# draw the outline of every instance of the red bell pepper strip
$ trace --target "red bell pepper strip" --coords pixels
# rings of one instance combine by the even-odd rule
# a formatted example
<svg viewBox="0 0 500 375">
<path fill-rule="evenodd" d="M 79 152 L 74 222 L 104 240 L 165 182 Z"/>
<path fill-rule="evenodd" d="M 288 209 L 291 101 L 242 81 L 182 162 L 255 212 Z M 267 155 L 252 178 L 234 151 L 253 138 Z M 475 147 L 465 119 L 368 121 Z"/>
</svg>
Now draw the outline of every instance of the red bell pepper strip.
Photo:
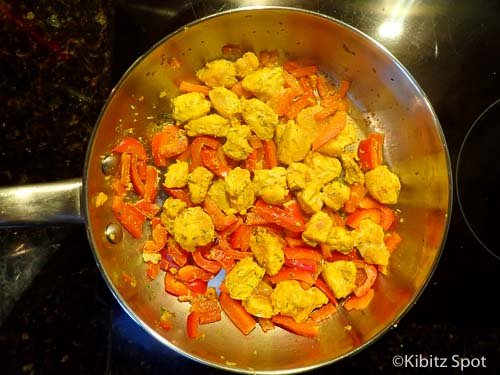
<svg viewBox="0 0 500 375">
<path fill-rule="evenodd" d="M 206 271 L 201 268 L 194 265 L 187 264 L 179 269 L 175 276 L 179 280 L 186 282 L 191 282 L 195 280 L 199 280 L 206 281 L 210 280 L 213 276 L 212 274 Z"/>
<path fill-rule="evenodd" d="M 377 224 L 380 224 L 381 220 L 381 214 L 380 210 L 376 209 L 357 209 L 356 211 L 348 215 L 346 219 L 346 225 L 352 228 L 357 228 L 362 220 L 367 218 L 371 220 Z"/>
<path fill-rule="evenodd" d="M 221 267 L 220 263 L 216 261 L 207 259 L 204 257 L 201 251 L 198 250 L 194 252 L 193 251 L 192 256 L 194 261 L 197 266 L 210 273 L 215 274 L 216 274 L 220 271 Z"/>
<path fill-rule="evenodd" d="M 162 224 L 157 224 L 153 230 L 152 235 L 154 241 L 161 249 L 165 247 L 167 240 L 168 237 L 166 229 Z"/>
<path fill-rule="evenodd" d="M 186 325 L 187 332 L 187 336 L 191 339 L 195 339 L 199 337 L 199 317 L 200 313 L 195 311 L 191 311 L 193 312 L 190 312 L 187 318 L 187 327 Z"/>
<path fill-rule="evenodd" d="M 305 229 L 305 224 L 300 220 L 302 219 L 293 216 L 289 216 L 285 210 L 277 206 L 270 205 L 265 202 L 261 199 L 259 199 L 254 206 L 254 212 L 261 216 L 265 219 L 282 227 L 293 232 L 303 232 Z"/>
<path fill-rule="evenodd" d="M 210 258 L 215 261 L 219 262 L 223 268 L 227 270 L 231 269 L 234 265 L 236 260 L 219 247 L 215 247 L 213 248 L 212 248 L 209 254 Z"/>
<path fill-rule="evenodd" d="M 300 111 L 308 106 L 314 105 L 316 104 L 314 100 L 307 95 L 302 95 L 291 103 L 286 114 L 287 118 L 289 119 L 293 119 L 297 116 Z"/>
<path fill-rule="evenodd" d="M 244 335 L 247 335 L 255 328 L 256 324 L 254 317 L 245 310 L 240 301 L 232 299 L 229 295 L 225 293 L 221 293 L 219 297 L 219 301 L 222 309 L 229 318 Z"/>
<path fill-rule="evenodd" d="M 318 264 L 316 261 L 309 259 L 285 259 L 284 266 L 301 270 L 307 271 L 313 274 L 317 272 L 318 268 Z"/>
<path fill-rule="evenodd" d="M 187 263 L 188 257 L 188 253 L 186 250 L 182 249 L 180 245 L 171 237 L 170 236 L 167 240 L 167 242 L 166 253 L 171 257 L 175 264 L 176 264 L 181 267 L 185 265 Z"/>
<path fill-rule="evenodd" d="M 299 204 L 297 200 L 295 199 L 290 199 L 283 204 L 283 206 L 285 213 L 286 214 L 290 216 L 295 218 L 305 225 L 306 220 L 303 214 Z"/>
<path fill-rule="evenodd" d="M 359 297 L 355 296 L 357 295 L 352 295 L 344 302 L 343 307 L 348 311 L 353 309 L 360 310 L 361 310 L 367 307 L 373 298 L 374 296 L 374 289 L 369 289 L 366 293 Z"/>
<path fill-rule="evenodd" d="M 347 123 L 347 113 L 344 111 L 337 111 L 326 123 L 321 123 L 319 127 L 318 136 L 314 140 L 312 146 L 312 150 L 314 151 L 318 149 L 336 137 L 345 127 Z"/>
<path fill-rule="evenodd" d="M 151 262 L 148 262 L 147 265 L 147 269 L 146 273 L 148 277 L 152 280 L 155 280 L 158 275 L 160 270 L 160 266 L 159 264 L 155 264 Z"/>
<path fill-rule="evenodd" d="M 283 266 L 277 274 L 269 277 L 270 282 L 274 284 L 284 281 L 290 280 L 294 280 L 303 281 L 310 284 L 314 284 L 317 278 L 317 274 L 312 272 L 300 269 Z"/>
<path fill-rule="evenodd" d="M 121 140 L 119 144 L 112 149 L 113 152 L 120 153 L 126 153 L 136 155 L 138 159 L 143 160 L 147 160 L 148 158 L 147 154 L 143 145 L 136 139 L 130 136 L 126 136 Z"/>
<path fill-rule="evenodd" d="M 186 284 L 176 278 L 173 274 L 168 271 L 165 272 L 164 283 L 165 291 L 176 296 L 183 296 L 188 294 L 189 293 L 189 289 L 186 285 Z"/>
<path fill-rule="evenodd" d="M 341 80 L 337 93 L 338 94 L 340 98 L 344 98 L 347 94 L 348 91 L 350 87 L 350 81 L 346 80 Z"/>
<path fill-rule="evenodd" d="M 332 303 L 327 303 L 329 304 L 324 305 L 320 308 L 314 311 L 310 314 L 310 316 L 314 321 L 318 323 L 329 318 L 331 316 L 336 313 L 337 309 L 336 308 Z"/>
<path fill-rule="evenodd" d="M 147 202 L 145 199 L 141 199 L 141 200 L 135 203 L 134 206 L 144 215 L 148 218 L 151 219 L 159 213 L 160 209 L 160 208 L 157 204 Z"/>
<path fill-rule="evenodd" d="M 360 141 L 358 147 L 357 153 L 359 160 L 361 169 L 364 171 L 367 171 L 375 168 L 383 163 L 383 152 L 384 134 L 380 133 L 370 133 L 365 139 Z"/>
<path fill-rule="evenodd" d="M 250 238 L 252 233 L 252 229 L 249 225 L 241 224 L 231 236 L 230 243 L 231 247 L 235 249 L 239 249 L 242 251 L 248 251 L 250 244 Z"/>
<path fill-rule="evenodd" d="M 185 203 L 187 207 L 191 207 L 194 205 L 193 204 L 187 191 L 182 188 L 167 188 L 164 183 L 162 186 L 165 191 L 166 191 L 168 195 L 174 198 L 179 199 Z"/>
<path fill-rule="evenodd" d="M 309 65 L 311 66 L 297 67 L 299 68 L 290 69 L 289 71 L 294 77 L 298 78 L 306 76 L 313 74 L 316 74 L 318 71 L 318 66 L 316 65 Z"/>
<path fill-rule="evenodd" d="M 402 240 L 401 236 L 396 232 L 394 232 L 385 237 L 384 242 L 386 246 L 390 253 L 394 252 L 395 249 L 399 246 L 402 241 Z"/>
<path fill-rule="evenodd" d="M 303 322 L 297 323 L 292 317 L 284 315 L 279 314 L 272 317 L 272 321 L 277 325 L 293 333 L 310 338 L 317 338 L 319 331 L 319 325 L 313 320 L 307 320 Z"/>
<path fill-rule="evenodd" d="M 143 225 L 146 219 L 146 217 L 136 208 L 132 204 L 124 202 L 122 196 L 112 196 L 112 210 L 115 216 L 118 220 L 125 228 L 134 238 L 142 238 L 142 233 Z"/>
<path fill-rule="evenodd" d="M 321 253 L 316 250 L 315 248 L 307 246 L 296 246 L 294 247 L 285 247 L 284 254 L 286 259 L 307 259 L 312 260 L 316 262 L 322 262 L 322 257 Z"/>
<path fill-rule="evenodd" d="M 182 81 L 179 86 L 180 91 L 187 92 L 196 92 L 201 93 L 206 96 L 207 96 L 211 89 L 210 87 L 204 85 L 198 84 L 193 83 L 185 81 Z"/>
<path fill-rule="evenodd" d="M 350 191 L 350 196 L 348 200 L 344 203 L 344 210 L 348 213 L 352 213 L 358 208 L 360 200 L 366 195 L 368 191 L 364 185 L 362 184 L 357 183 L 353 183 L 351 186 Z"/>
<path fill-rule="evenodd" d="M 142 197 L 144 194 L 145 189 L 144 184 L 139 174 L 138 163 L 137 155 L 133 154 L 132 155 L 131 159 L 130 172 L 130 177 L 136 194 Z"/>
<path fill-rule="evenodd" d="M 217 231 L 222 231 L 238 221 L 238 218 L 233 214 L 226 215 L 212 199 L 207 196 L 203 204 L 203 208 L 211 218 Z"/>
<path fill-rule="evenodd" d="M 339 303 L 331 290 L 324 280 L 321 278 L 317 278 L 315 285 L 317 287 L 327 296 L 330 302 L 331 303 L 335 306 Z"/>
<path fill-rule="evenodd" d="M 278 163 L 277 152 L 277 147 L 276 143 L 272 140 L 267 140 L 269 141 L 263 141 L 264 157 L 265 162 L 265 166 L 267 169 L 271 169 L 278 166 L 279 162 Z"/>
<path fill-rule="evenodd" d="M 126 153 L 121 154 L 120 175 L 120 182 L 126 191 L 127 190 L 129 189 L 130 178 L 131 160 L 131 155 Z"/>
<path fill-rule="evenodd" d="M 369 289 L 371 289 L 376 280 L 378 273 L 377 268 L 373 265 L 369 264 L 365 264 L 364 270 L 366 274 L 366 278 L 362 284 L 357 287 L 358 288 L 354 290 L 354 294 L 358 297 L 360 297 L 366 293 L 367 293 Z"/>
<path fill-rule="evenodd" d="M 216 175 L 221 178 L 225 178 L 230 170 L 221 147 L 219 146 L 215 150 L 211 148 L 207 147 L 203 147 L 200 152 L 202 164 Z"/>
<path fill-rule="evenodd" d="M 207 289 L 207 282 L 199 279 L 195 279 L 195 280 L 188 282 L 186 282 L 186 285 L 191 292 L 192 292 L 196 295 L 202 295 L 206 293 Z"/>
<path fill-rule="evenodd" d="M 191 158 L 190 171 L 194 170 L 197 166 L 202 166 L 202 158 L 201 154 L 202 150 L 205 146 L 214 150 L 215 150 L 220 146 L 220 142 L 216 138 L 208 136 L 198 136 L 193 139 L 191 146 Z"/>
<path fill-rule="evenodd" d="M 158 189 L 158 171 L 155 167 L 151 166 L 147 166 L 147 175 L 146 179 L 145 186 L 144 198 L 147 202 L 152 203 L 155 201 L 157 195 Z"/>
<path fill-rule="evenodd" d="M 185 151 L 188 145 L 188 140 L 186 136 L 180 132 L 178 127 L 173 125 L 168 125 L 163 128 L 161 132 L 155 133 L 152 138 L 152 151 L 154 162 L 156 166 L 167 166 L 167 159 L 178 155 Z"/>
</svg>

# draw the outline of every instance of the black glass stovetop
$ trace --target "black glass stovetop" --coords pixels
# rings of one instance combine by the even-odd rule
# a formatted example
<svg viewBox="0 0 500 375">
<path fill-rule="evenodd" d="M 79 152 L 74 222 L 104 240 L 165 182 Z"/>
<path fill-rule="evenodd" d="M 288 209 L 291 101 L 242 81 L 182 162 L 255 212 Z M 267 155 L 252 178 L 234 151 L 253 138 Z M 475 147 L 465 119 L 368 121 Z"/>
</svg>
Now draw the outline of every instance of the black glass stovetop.
<svg viewBox="0 0 500 375">
<path fill-rule="evenodd" d="M 393 366 L 393 358 L 398 355 L 419 355 L 447 358 L 448 368 L 425 368 L 428 373 L 460 373 L 453 365 L 452 357 L 485 358 L 485 367 L 463 369 L 465 373 L 498 373 L 500 369 L 500 327 L 498 310 L 494 307 L 499 295 L 500 253 L 496 235 L 499 204 L 500 161 L 500 3 L 493 1 L 346 0 L 342 1 L 160 1 L 130 0 L 81 2 L 77 1 L 5 2 L 0 0 L 0 16 L 4 22 L 0 41 L 2 69 L 0 125 L 0 185 L 8 185 L 81 176 L 86 141 L 102 104 L 113 85 L 136 59 L 162 37 L 194 19 L 243 5 L 289 5 L 321 12 L 354 26 L 380 42 L 402 62 L 426 93 L 442 125 L 452 162 L 455 186 L 451 225 L 440 262 L 429 284 L 415 305 L 391 331 L 361 353 L 333 365 L 315 370 L 310 374 L 361 373 L 409 373 L 412 369 Z M 0 230 L 0 358 L 8 373 L 134 374 L 197 373 L 217 374 L 223 372 L 197 363 L 163 347 L 139 328 L 120 307 L 107 288 L 96 266 L 83 227 L 74 226 Z M 43 43 L 44 38 L 66 46 L 67 55 L 55 44 Z"/>
</svg>

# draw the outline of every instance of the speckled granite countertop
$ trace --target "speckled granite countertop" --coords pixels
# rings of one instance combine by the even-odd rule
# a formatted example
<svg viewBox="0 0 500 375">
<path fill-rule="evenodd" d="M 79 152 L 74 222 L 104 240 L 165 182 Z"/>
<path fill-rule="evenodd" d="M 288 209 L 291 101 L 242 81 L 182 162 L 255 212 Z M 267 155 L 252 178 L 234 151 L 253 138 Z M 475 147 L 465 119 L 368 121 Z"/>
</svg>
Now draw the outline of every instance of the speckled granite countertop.
<svg viewBox="0 0 500 375">
<path fill-rule="evenodd" d="M 81 176 L 88 139 L 101 108 L 113 85 L 131 62 L 163 35 L 190 20 L 229 7 L 233 2 L 215 1 L 159 2 L 88 0 L 0 1 L 0 186 L 50 181 Z M 148 336 L 124 313 L 107 288 L 95 264 L 83 226 L 3 229 L 0 233 L 0 352 L 3 373 L 14 374 L 109 374 L 222 373 L 182 357 L 165 348 Z M 408 373 L 411 369 L 394 367 L 392 360 L 395 355 L 430 355 L 450 358 L 454 354 L 470 358 L 485 356 L 487 368 L 465 369 L 464 373 L 497 373 L 500 369 L 500 323 L 490 301 L 495 296 L 500 264 L 480 248 L 468 231 L 459 213 L 455 211 L 448 241 L 439 267 L 418 303 L 393 330 L 367 349 L 354 357 L 312 372 L 316 374 L 355 373 Z M 412 31 L 399 43 L 388 41 L 386 45 L 408 68 L 427 93 L 441 121 L 454 163 L 464 135 L 476 116 L 500 94 L 497 71 L 500 54 L 500 29 L 495 15 L 500 14 L 495 2 L 480 2 L 424 1 L 413 4 L 416 11 L 407 21 Z M 377 19 L 388 14 L 391 2 L 376 1 L 293 1 L 289 3 L 328 13 L 374 36 Z M 425 368 L 425 373 L 458 373 L 449 361 L 449 368 Z M 474 265 L 470 265 L 470 254 L 474 254 Z"/>
</svg>

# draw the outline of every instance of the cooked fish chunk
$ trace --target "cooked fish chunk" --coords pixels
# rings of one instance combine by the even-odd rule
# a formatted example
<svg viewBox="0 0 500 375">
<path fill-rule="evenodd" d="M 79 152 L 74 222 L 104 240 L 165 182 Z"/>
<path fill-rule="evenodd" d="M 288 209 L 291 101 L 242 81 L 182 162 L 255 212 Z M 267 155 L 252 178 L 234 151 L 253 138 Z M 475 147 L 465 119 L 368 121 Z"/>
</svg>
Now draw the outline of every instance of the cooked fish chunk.
<svg viewBox="0 0 500 375">
<path fill-rule="evenodd" d="M 221 87 L 221 86 L 229 88 L 230 87 L 237 83 L 236 72 L 236 68 L 234 63 L 228 60 L 222 59 L 218 59 L 206 63 L 204 67 L 196 71 L 196 77 L 210 87 Z"/>
<path fill-rule="evenodd" d="M 343 153 L 339 156 L 344 172 L 344 181 L 350 184 L 357 183 L 364 185 L 364 174 L 360 167 L 359 163 L 356 161 L 357 157 L 356 153 Z"/>
<path fill-rule="evenodd" d="M 271 295 L 271 300 L 274 307 L 278 312 L 292 317 L 297 322 L 301 322 L 305 321 L 313 310 L 320 307 L 328 302 L 328 299 L 324 293 L 319 289 L 315 287 L 304 289 L 297 280 L 286 280 L 278 283 Z"/>
<path fill-rule="evenodd" d="M 329 233 L 331 229 L 333 224 L 332 220 L 327 213 L 320 211 L 312 215 L 308 221 L 305 226 L 306 228 L 302 235 L 302 239 L 308 244 L 312 246 L 316 246 L 319 242 L 326 242 Z"/>
<path fill-rule="evenodd" d="M 386 204 L 396 204 L 401 190 L 401 184 L 397 175 L 391 171 L 386 165 L 381 165 L 365 173 L 365 185 L 371 196 L 381 203 Z"/>
<path fill-rule="evenodd" d="M 261 280 L 257 286 L 253 291 L 250 297 L 242 301 L 242 304 L 246 311 L 255 316 L 263 318 L 271 318 L 275 313 L 274 308 L 271 301 L 270 296 L 273 290 L 270 284 L 262 280 Z"/>
<path fill-rule="evenodd" d="M 303 160 L 311 148 L 311 144 L 308 139 L 307 135 L 301 128 L 297 126 L 293 120 L 289 120 L 286 125 L 279 125 L 276 132 L 277 154 L 278 159 L 280 162 L 288 165 L 293 162 L 298 162 Z"/>
<path fill-rule="evenodd" d="M 189 166 L 187 162 L 182 161 L 178 161 L 168 166 L 167 172 L 165 174 L 164 185 L 168 188 L 181 188 L 187 185 L 188 179 L 188 170 Z"/>
<path fill-rule="evenodd" d="M 222 116 L 228 118 L 237 114 L 241 113 L 241 103 L 239 97 L 233 92 L 224 87 L 216 87 L 209 92 L 209 97 L 215 110 Z"/>
<path fill-rule="evenodd" d="M 357 138 L 356 129 L 356 125 L 353 119 L 349 116 L 347 116 L 347 123 L 343 130 L 333 139 L 318 149 L 318 151 L 331 156 L 338 156 L 343 153 L 345 148 L 350 145 L 356 142 Z"/>
<path fill-rule="evenodd" d="M 335 250 L 344 253 L 349 253 L 353 250 L 354 246 L 354 239 L 351 231 L 350 231 L 344 227 L 339 226 L 335 226 L 331 228 L 327 238 L 326 243 L 331 250 Z"/>
<path fill-rule="evenodd" d="M 242 115 L 244 120 L 255 134 L 262 140 L 271 140 L 274 136 L 275 129 L 278 124 L 278 115 L 274 112 L 270 106 L 258 99 L 254 98 L 248 100 L 242 99 Z"/>
<path fill-rule="evenodd" d="M 253 232 L 250 238 L 250 248 L 258 264 L 265 269 L 266 273 L 272 276 L 278 273 L 284 263 L 284 252 L 285 242 L 281 237 L 270 231 L 264 228 L 257 227 Z"/>
<path fill-rule="evenodd" d="M 188 136 L 207 135 L 212 135 L 218 137 L 225 137 L 229 126 L 229 121 L 225 118 L 217 114 L 211 114 L 189 121 L 184 127 L 186 131 Z"/>
<path fill-rule="evenodd" d="M 288 165 L 287 171 L 287 182 L 290 190 L 299 190 L 304 189 L 309 181 L 309 177 L 312 171 L 309 167 L 302 163 L 293 162 Z"/>
<path fill-rule="evenodd" d="M 174 219 L 178 216 L 180 212 L 186 208 L 186 204 L 182 200 L 172 197 L 168 197 L 165 201 L 163 205 L 161 216 L 161 221 L 164 226 L 169 233 L 173 235 L 174 227 Z"/>
<path fill-rule="evenodd" d="M 248 141 L 251 135 L 251 131 L 248 126 L 234 123 L 231 127 L 227 129 L 226 141 L 222 147 L 223 152 L 232 159 L 237 160 L 246 160 L 250 154 L 253 150 Z"/>
<path fill-rule="evenodd" d="M 245 52 L 242 57 L 237 59 L 235 62 L 236 74 L 238 78 L 243 78 L 254 71 L 259 67 L 259 58 L 252 52 Z"/>
<path fill-rule="evenodd" d="M 254 94 L 258 98 L 264 101 L 268 100 L 272 97 L 281 92 L 284 87 L 283 68 L 281 67 L 275 67 L 273 68 L 265 67 L 247 74 L 241 82 L 244 89 Z"/>
<path fill-rule="evenodd" d="M 333 181 L 325 185 L 321 190 L 321 198 L 326 205 L 336 211 L 343 207 L 344 203 L 349 199 L 350 195 L 350 188 L 345 184 L 339 181 Z"/>
<path fill-rule="evenodd" d="M 313 116 L 324 109 L 321 106 L 317 105 L 312 107 L 308 107 L 300 111 L 297 116 L 295 120 L 298 127 L 307 135 L 308 141 L 312 144 L 318 133 L 318 128 L 319 124 L 324 124 L 326 121 L 317 121 Z"/>
<path fill-rule="evenodd" d="M 357 287 L 355 283 L 356 279 L 357 269 L 353 261 L 338 260 L 340 261 L 329 262 L 323 263 L 322 274 L 325 281 L 332 291 L 336 298 L 342 298 L 347 297 L 350 293 L 354 291 Z"/>
<path fill-rule="evenodd" d="M 229 292 L 230 295 L 233 299 L 242 300 L 249 298 L 254 290 L 261 281 L 266 271 L 256 263 L 255 263 L 251 257 L 247 257 L 238 262 L 225 277 L 224 283 Z"/>
<path fill-rule="evenodd" d="M 255 196 L 251 179 L 250 172 L 246 169 L 244 169 L 237 167 L 229 171 L 229 172 L 225 179 L 225 189 L 229 198 L 231 206 L 236 212 L 243 214 L 252 206 L 255 200 Z"/>
<path fill-rule="evenodd" d="M 236 212 L 231 208 L 229 199 L 226 193 L 224 180 L 218 179 L 211 184 L 207 194 L 209 198 L 215 202 L 219 208 L 227 214 Z"/>
<path fill-rule="evenodd" d="M 191 200 L 194 204 L 202 203 L 205 198 L 211 183 L 212 179 L 214 175 L 207 169 L 201 166 L 194 169 L 188 176 L 188 187 Z"/>
<path fill-rule="evenodd" d="M 310 179 L 313 180 L 319 185 L 323 185 L 333 180 L 341 175 L 342 171 L 342 167 L 340 161 L 336 158 L 325 155 L 318 152 L 310 152 L 304 160 L 304 164 L 308 165 L 313 171 L 313 176 L 315 176 Z"/>
<path fill-rule="evenodd" d="M 384 242 L 384 232 L 382 227 L 368 219 L 363 219 L 356 229 L 352 233 L 356 247 L 363 258 L 367 263 L 380 265 L 384 266 L 388 265 L 390 254 Z"/>
<path fill-rule="evenodd" d="M 261 197 L 266 202 L 270 204 L 279 204 L 283 203 L 288 192 L 287 183 L 287 172 L 285 168 L 281 167 L 275 167 L 271 169 L 254 170 L 254 178 L 253 182 L 255 194 Z"/>
<path fill-rule="evenodd" d="M 313 183 L 309 183 L 303 190 L 297 193 L 297 199 L 303 211 L 309 214 L 312 214 L 316 212 L 320 211 L 323 206 L 323 203 L 319 189 L 319 186 Z"/>
<path fill-rule="evenodd" d="M 204 246 L 211 242 L 215 239 L 215 232 L 212 220 L 208 214 L 200 207 L 196 206 L 197 207 L 189 207 L 183 210 L 175 217 L 173 225 L 173 232 L 172 234 L 177 243 L 183 248 L 188 251 L 193 252 L 196 250 L 196 246 Z"/>
<path fill-rule="evenodd" d="M 210 112 L 211 108 L 211 104 L 209 100 L 205 99 L 205 96 L 200 93 L 194 92 L 180 95 L 176 97 L 171 100 L 172 106 L 172 114 L 174 119 L 180 123 L 192 120 L 206 115 Z"/>
</svg>

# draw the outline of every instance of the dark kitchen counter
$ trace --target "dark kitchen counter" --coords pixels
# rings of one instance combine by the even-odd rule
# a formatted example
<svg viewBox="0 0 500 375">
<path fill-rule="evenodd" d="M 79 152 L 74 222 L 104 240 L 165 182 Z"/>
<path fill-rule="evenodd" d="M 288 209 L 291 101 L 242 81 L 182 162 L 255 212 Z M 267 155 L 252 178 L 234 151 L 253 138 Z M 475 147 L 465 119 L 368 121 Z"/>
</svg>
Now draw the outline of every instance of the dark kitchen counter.
<svg viewBox="0 0 500 375">
<path fill-rule="evenodd" d="M 81 177 L 87 143 L 101 108 L 115 83 L 133 61 L 164 35 L 189 21 L 217 11 L 234 7 L 237 1 L 196 1 L 62 0 L 0 1 L 0 187 Z M 191 361 L 163 347 L 139 328 L 120 307 L 108 289 L 95 263 L 83 225 L 0 229 L 0 357 L 4 374 L 131 374 L 198 373 L 217 374 L 222 372 Z M 500 97 L 500 43 L 499 4 L 495 1 L 290 1 L 286 3 L 322 12 L 355 26 L 381 42 L 404 64 L 426 92 L 442 124 L 454 168 L 462 141 L 474 120 L 487 106 Z M 461 373 L 451 358 L 484 359 L 485 367 L 464 369 L 464 373 L 500 373 L 500 324 L 494 303 L 498 294 L 500 262 L 483 249 L 470 233 L 455 203 L 449 235 L 440 263 L 430 283 L 414 307 L 393 329 L 361 353 L 330 366 L 318 369 L 310 374 L 357 373 L 407 374 L 411 369 L 393 366 L 393 357 L 417 355 L 446 358 L 448 368 L 425 368 L 427 374 Z M 396 3 L 410 6 L 400 38 L 386 39 L 377 34 L 377 27 L 391 15 Z M 493 165 L 485 175 L 494 176 L 498 168 Z M 493 222 L 483 224 L 494 232 Z M 492 200 L 494 210 L 499 201 Z"/>
</svg>

